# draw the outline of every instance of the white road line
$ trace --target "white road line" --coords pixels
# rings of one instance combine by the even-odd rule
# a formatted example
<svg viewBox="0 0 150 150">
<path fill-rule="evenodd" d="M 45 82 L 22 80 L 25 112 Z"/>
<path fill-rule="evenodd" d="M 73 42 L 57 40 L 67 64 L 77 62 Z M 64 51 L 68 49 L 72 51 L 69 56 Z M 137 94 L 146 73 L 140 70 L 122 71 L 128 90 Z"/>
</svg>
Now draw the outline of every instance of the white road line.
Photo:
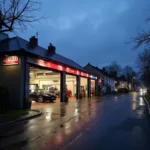
<svg viewBox="0 0 150 150">
<path fill-rule="evenodd" d="M 72 142 L 74 142 L 80 138 L 83 134 L 83 132 L 81 132 L 78 136 L 69 143 L 66 145 L 70 145 L 74 143 Z"/>
</svg>

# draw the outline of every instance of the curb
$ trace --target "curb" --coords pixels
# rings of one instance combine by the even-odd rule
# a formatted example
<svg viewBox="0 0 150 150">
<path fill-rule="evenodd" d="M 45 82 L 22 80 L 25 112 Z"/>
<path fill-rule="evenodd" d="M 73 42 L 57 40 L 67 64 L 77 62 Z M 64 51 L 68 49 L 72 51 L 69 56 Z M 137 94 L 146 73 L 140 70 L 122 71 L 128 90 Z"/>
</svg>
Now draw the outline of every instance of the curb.
<svg viewBox="0 0 150 150">
<path fill-rule="evenodd" d="M 26 117 L 14 120 L 7 123 L 5 123 L 1 125 L 0 124 L 0 128 L 5 126 L 19 122 L 31 119 L 39 116 L 42 115 L 42 112 L 38 110 L 31 110 L 29 111 L 33 111 L 37 112 L 37 114 Z"/>
<path fill-rule="evenodd" d="M 150 105 L 145 97 L 143 95 L 143 99 L 146 101 L 148 108 L 149 114 L 150 116 Z"/>
</svg>

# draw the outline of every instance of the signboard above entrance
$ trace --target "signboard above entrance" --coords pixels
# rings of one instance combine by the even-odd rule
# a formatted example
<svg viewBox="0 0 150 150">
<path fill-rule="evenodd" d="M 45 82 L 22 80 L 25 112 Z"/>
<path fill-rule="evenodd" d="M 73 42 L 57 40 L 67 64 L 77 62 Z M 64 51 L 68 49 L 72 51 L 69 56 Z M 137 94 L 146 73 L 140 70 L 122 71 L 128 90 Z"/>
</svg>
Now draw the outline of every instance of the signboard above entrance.
<svg viewBox="0 0 150 150">
<path fill-rule="evenodd" d="M 89 77 L 91 76 L 87 73 L 79 71 L 79 70 L 68 67 L 66 67 L 56 63 L 46 61 L 39 59 L 37 59 L 36 62 L 38 65 L 46 67 L 53 69 L 55 69 L 61 71 L 66 71 L 64 72 L 76 75 L 80 75 L 84 77 Z"/>
<path fill-rule="evenodd" d="M 79 75 L 84 77 L 96 79 L 98 77 L 95 77 L 87 73 L 80 71 L 76 69 L 70 68 L 72 67 L 67 67 L 63 65 L 49 61 L 47 61 L 40 59 L 34 59 L 28 58 L 28 62 L 31 63 L 33 63 L 37 65 L 53 69 L 60 71 L 65 71 L 63 72 L 69 73 L 75 75 Z"/>
<path fill-rule="evenodd" d="M 18 56 L 6 56 L 3 61 L 3 65 L 15 65 L 19 64 L 19 60 Z"/>
</svg>

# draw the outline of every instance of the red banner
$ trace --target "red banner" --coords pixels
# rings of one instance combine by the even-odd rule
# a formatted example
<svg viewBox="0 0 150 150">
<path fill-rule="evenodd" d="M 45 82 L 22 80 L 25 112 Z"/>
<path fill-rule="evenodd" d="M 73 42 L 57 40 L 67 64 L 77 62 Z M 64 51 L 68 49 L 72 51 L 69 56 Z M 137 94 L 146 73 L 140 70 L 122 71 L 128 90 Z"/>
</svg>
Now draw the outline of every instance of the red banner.
<svg viewBox="0 0 150 150">
<path fill-rule="evenodd" d="M 65 71 L 65 72 L 77 75 L 80 75 L 85 77 L 89 77 L 89 75 L 87 73 L 81 72 L 80 71 L 69 67 L 65 67 L 56 63 L 46 61 L 39 59 L 35 62 L 38 64 L 38 65 L 50 68 L 55 69 L 61 71 Z"/>
<path fill-rule="evenodd" d="M 68 67 L 63 66 L 59 64 L 53 62 L 45 61 L 40 59 L 36 59 L 35 63 L 36 61 L 36 65 L 37 64 L 41 66 L 47 67 L 53 69 L 61 71 L 66 71 L 64 72 L 76 75 L 79 75 L 84 77 L 96 79 L 97 78 L 87 73 L 79 71 L 79 70 Z"/>
</svg>

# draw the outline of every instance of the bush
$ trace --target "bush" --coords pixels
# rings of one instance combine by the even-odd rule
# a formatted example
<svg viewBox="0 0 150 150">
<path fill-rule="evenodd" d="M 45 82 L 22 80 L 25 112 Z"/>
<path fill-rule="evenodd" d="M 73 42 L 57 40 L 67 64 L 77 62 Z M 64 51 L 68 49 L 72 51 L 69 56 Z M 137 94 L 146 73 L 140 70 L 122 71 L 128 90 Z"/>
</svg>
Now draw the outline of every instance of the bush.
<svg viewBox="0 0 150 150">
<path fill-rule="evenodd" d="M 1 86 L 0 87 L 0 113 L 3 113 L 7 111 L 8 110 L 8 106 L 9 96 L 7 95 L 9 95 L 8 91 L 5 87 Z"/>
<path fill-rule="evenodd" d="M 117 92 L 122 93 L 129 93 L 129 90 L 126 88 L 121 88 L 117 90 L 119 91 Z"/>
<path fill-rule="evenodd" d="M 147 89 L 147 93 L 150 94 L 150 89 Z"/>
</svg>

